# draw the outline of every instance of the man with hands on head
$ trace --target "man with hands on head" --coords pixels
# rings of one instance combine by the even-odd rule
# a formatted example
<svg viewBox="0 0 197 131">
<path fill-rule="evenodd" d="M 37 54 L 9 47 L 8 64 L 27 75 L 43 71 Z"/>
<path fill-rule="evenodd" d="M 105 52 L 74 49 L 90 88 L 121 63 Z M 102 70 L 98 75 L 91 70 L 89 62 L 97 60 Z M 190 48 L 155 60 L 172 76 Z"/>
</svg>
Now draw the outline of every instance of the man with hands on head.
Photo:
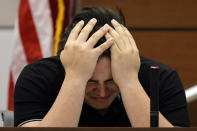
<svg viewBox="0 0 197 131">
<path fill-rule="evenodd" d="M 189 120 L 186 105 L 184 90 L 176 72 L 167 66 L 152 60 L 139 56 L 139 52 L 133 37 L 124 25 L 124 20 L 117 16 L 111 11 L 105 9 L 94 7 L 87 7 L 82 10 L 73 20 L 72 24 L 67 28 L 60 44 L 60 55 L 53 57 L 43 59 L 26 66 L 19 76 L 15 89 L 15 97 L 14 101 L 15 107 L 15 126 L 32 127 L 66 127 L 89 126 L 121 126 L 146 127 L 150 127 L 150 106 L 148 76 L 149 72 L 148 67 L 152 64 L 157 64 L 161 67 L 160 76 L 160 102 L 159 127 L 189 126 Z"/>
</svg>

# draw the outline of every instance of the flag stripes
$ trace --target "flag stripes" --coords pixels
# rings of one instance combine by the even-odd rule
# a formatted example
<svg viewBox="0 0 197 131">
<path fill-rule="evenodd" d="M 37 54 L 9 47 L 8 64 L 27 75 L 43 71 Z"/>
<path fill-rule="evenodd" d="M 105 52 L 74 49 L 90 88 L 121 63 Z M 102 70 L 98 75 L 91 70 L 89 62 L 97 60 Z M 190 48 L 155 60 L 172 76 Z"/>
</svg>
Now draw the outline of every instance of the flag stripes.
<svg viewBox="0 0 197 131">
<path fill-rule="evenodd" d="M 8 110 L 14 110 L 13 102 L 14 88 L 17 79 L 24 66 L 35 61 L 44 57 L 48 57 L 56 54 L 59 40 L 61 39 L 61 36 L 64 31 L 64 28 L 68 25 L 71 18 L 71 14 L 76 11 L 75 5 L 77 0 L 39 0 L 41 1 L 33 0 L 21 0 L 18 12 L 18 17 L 15 25 L 13 43 L 14 41 L 14 46 L 12 60 L 10 70 L 9 82 L 8 93 Z M 72 8 L 69 7 L 72 5 Z M 56 48 L 53 47 L 56 46 Z"/>
<path fill-rule="evenodd" d="M 10 72 L 10 77 L 9 81 L 10 79 L 9 86 L 8 94 L 9 92 L 8 97 L 8 110 L 13 110 L 13 105 L 14 101 L 13 97 L 14 99 L 14 84 L 12 76 L 12 72 Z"/>
<path fill-rule="evenodd" d="M 32 14 L 30 8 L 29 1 L 27 0 L 21 0 L 21 3 L 19 9 L 19 17 L 18 22 L 19 20 L 19 31 L 23 46 L 25 54 L 26 54 L 26 58 L 28 63 L 30 63 L 34 62 L 34 61 L 42 58 L 42 54 L 40 46 L 40 44 L 37 33 L 32 16 Z"/>
<path fill-rule="evenodd" d="M 43 57 L 47 57 L 53 55 L 52 50 L 53 52 L 53 26 L 51 17 L 51 13 L 50 6 L 48 0 L 42 0 L 38 2 L 37 0 L 30 0 L 29 3 L 30 3 L 30 7 L 33 18 L 33 21 L 36 28 L 37 34 L 40 44 L 40 46 L 42 54 Z"/>
</svg>

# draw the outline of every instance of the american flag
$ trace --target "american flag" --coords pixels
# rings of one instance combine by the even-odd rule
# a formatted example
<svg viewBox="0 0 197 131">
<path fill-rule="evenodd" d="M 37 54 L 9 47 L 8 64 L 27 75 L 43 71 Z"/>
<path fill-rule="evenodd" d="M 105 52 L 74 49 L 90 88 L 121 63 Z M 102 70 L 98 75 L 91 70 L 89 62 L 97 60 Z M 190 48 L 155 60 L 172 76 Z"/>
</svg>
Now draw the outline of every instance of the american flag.
<svg viewBox="0 0 197 131">
<path fill-rule="evenodd" d="M 19 6 L 18 14 L 17 19 L 15 26 L 14 33 L 14 46 L 11 66 L 10 68 L 10 72 L 8 96 L 8 110 L 13 110 L 13 103 L 14 87 L 17 79 L 24 66 L 37 60 L 42 58 L 51 56 L 56 55 L 58 47 L 58 43 L 65 28 L 70 22 L 77 10 L 80 6 L 80 0 L 21 0 Z"/>
</svg>

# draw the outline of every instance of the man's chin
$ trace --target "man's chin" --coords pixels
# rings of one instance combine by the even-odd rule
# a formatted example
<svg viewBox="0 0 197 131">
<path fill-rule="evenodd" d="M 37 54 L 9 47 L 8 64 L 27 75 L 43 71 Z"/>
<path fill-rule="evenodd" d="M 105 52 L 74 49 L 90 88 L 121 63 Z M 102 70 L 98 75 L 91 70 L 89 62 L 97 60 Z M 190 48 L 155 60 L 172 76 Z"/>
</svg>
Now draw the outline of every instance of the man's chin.
<svg viewBox="0 0 197 131">
<path fill-rule="evenodd" d="M 88 105 L 97 110 L 103 110 L 108 108 L 110 106 L 104 105 L 89 105 L 88 103 Z"/>
<path fill-rule="evenodd" d="M 112 97 L 111 99 L 110 97 L 105 100 L 100 99 L 102 100 L 94 99 L 91 97 L 90 97 L 85 99 L 85 103 L 86 103 L 93 108 L 99 110 L 107 109 L 111 104 L 113 100 L 112 101 Z"/>
<path fill-rule="evenodd" d="M 88 105 L 95 109 L 100 110 L 107 109 L 110 105 L 110 103 L 106 102 L 101 103 L 103 102 L 92 101 L 90 102 L 86 102 Z"/>
</svg>

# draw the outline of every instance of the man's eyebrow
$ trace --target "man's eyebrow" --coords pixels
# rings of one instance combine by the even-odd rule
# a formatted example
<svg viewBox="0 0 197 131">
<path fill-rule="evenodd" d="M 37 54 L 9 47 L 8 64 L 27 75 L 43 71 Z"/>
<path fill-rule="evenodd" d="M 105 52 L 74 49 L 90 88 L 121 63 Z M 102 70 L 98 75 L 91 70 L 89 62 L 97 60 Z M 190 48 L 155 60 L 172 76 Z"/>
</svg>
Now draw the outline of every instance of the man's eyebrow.
<svg viewBox="0 0 197 131">
<path fill-rule="evenodd" d="M 107 82 L 113 81 L 113 78 L 111 78 L 107 80 L 104 81 Z"/>
<path fill-rule="evenodd" d="M 95 80 L 89 79 L 88 82 L 98 82 L 98 80 Z"/>
</svg>

